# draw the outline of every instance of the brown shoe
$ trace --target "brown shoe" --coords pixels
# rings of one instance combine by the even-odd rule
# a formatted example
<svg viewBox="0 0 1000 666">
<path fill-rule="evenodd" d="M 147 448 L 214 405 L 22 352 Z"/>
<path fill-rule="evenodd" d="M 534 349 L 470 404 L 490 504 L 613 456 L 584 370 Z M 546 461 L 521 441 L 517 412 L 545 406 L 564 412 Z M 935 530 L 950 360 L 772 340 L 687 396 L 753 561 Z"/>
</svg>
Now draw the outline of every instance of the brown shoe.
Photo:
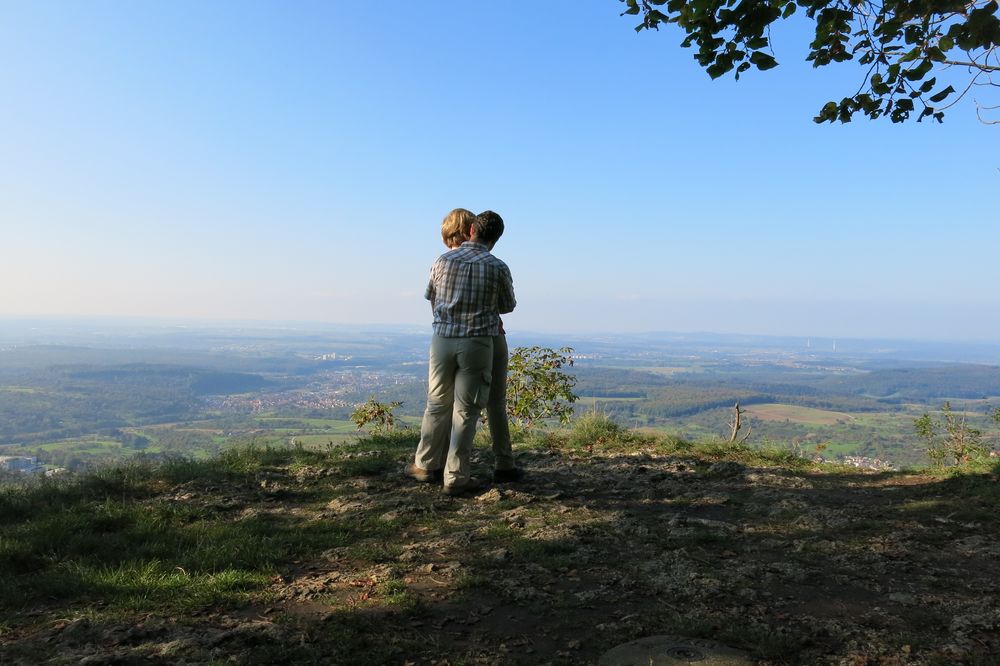
<svg viewBox="0 0 1000 666">
<path fill-rule="evenodd" d="M 443 469 L 433 470 L 427 470 L 419 467 L 410 462 L 405 468 L 404 473 L 408 476 L 422 483 L 442 483 L 444 474 Z"/>
<path fill-rule="evenodd" d="M 470 477 L 467 481 L 459 484 L 444 485 L 442 491 L 445 495 L 452 496 L 467 496 L 477 494 L 486 489 L 486 485 L 484 481 L 475 477 Z"/>
</svg>

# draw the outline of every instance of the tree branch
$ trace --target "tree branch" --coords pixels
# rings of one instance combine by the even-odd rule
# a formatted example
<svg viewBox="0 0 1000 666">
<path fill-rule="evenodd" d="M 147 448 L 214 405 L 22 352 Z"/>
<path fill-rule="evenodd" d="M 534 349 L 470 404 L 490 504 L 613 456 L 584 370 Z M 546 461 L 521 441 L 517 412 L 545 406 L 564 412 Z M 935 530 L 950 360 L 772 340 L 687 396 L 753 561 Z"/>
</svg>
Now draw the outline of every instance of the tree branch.
<svg viewBox="0 0 1000 666">
<path fill-rule="evenodd" d="M 977 63 L 973 61 L 961 61 L 945 60 L 941 62 L 942 65 L 957 66 L 964 66 L 972 69 L 976 69 L 988 72 L 1000 72 L 1000 66 L 988 65 L 984 63 Z"/>
</svg>

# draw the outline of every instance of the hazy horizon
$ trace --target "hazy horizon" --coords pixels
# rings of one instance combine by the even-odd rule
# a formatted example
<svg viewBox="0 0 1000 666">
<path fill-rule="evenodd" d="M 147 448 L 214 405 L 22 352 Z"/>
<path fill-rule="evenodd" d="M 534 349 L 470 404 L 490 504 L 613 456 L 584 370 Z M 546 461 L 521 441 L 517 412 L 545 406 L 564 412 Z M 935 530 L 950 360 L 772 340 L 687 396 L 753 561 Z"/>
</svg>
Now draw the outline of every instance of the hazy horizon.
<svg viewBox="0 0 1000 666">
<path fill-rule="evenodd" d="M 156 334 L 187 333 L 202 334 L 215 333 L 235 336 L 261 334 L 323 334 L 375 332 L 383 331 L 399 334 L 428 335 L 432 333 L 431 322 L 412 323 L 323 321 L 317 320 L 274 320 L 150 317 L 78 316 L 52 315 L 24 316 L 0 314 L 0 342 L 9 342 L 19 334 L 34 331 L 34 335 L 45 334 L 121 335 L 141 337 L 141 333 Z M 813 333 L 769 333 L 746 330 L 718 330 L 704 329 L 692 330 L 672 329 L 616 330 L 610 328 L 586 330 L 561 330 L 553 328 L 508 330 L 508 338 L 522 338 L 540 336 L 547 338 L 594 338 L 672 337 L 693 341 L 717 338 L 731 340 L 748 339 L 801 341 L 804 346 L 813 346 L 818 352 L 837 342 L 894 343 L 921 345 L 983 346 L 1000 348 L 1000 338 L 971 339 L 886 336 L 849 336 L 831 335 L 820 331 Z"/>
</svg>

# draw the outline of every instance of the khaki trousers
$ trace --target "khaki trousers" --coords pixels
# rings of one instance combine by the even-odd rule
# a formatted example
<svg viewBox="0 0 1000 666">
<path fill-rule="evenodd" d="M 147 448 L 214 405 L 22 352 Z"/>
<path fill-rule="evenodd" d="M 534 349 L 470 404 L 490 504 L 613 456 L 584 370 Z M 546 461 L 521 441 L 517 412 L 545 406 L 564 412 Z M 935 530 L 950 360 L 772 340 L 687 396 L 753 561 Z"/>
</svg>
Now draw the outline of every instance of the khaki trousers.
<svg viewBox="0 0 1000 666">
<path fill-rule="evenodd" d="M 470 457 L 477 424 L 482 408 L 488 405 L 493 361 L 493 337 L 446 338 L 435 334 L 432 338 L 429 361 L 428 398 L 421 428 L 421 436 L 415 456 L 415 466 L 431 471 L 440 468 L 440 461 L 445 458 L 444 485 L 460 485 L 466 483 L 471 475 Z M 448 441 L 447 455 L 442 450 Z M 450 438 L 445 435 L 450 429 Z"/>
<path fill-rule="evenodd" d="M 493 353 L 492 374 L 493 382 L 486 408 L 496 470 L 510 470 L 516 467 L 512 451 L 508 418 L 506 407 L 506 381 L 509 358 L 509 353 L 505 335 L 493 336 Z"/>
</svg>

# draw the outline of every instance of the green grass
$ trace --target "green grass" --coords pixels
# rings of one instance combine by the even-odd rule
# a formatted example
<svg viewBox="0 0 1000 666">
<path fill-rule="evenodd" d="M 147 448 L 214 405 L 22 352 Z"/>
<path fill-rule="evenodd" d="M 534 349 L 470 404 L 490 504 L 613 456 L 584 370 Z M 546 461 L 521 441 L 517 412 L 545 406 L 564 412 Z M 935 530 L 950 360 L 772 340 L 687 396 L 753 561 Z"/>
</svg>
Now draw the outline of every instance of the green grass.
<svg viewBox="0 0 1000 666">
<path fill-rule="evenodd" d="M 5 583 L 0 590 L 0 617 L 41 600 L 105 601 L 111 608 L 148 609 L 206 604 L 222 599 L 238 604 L 261 592 L 279 565 L 298 558 L 314 556 L 332 548 L 350 546 L 357 558 L 374 562 L 390 561 L 401 552 L 387 541 L 399 528 L 398 521 L 314 519 L 288 514 L 263 511 L 237 517 L 211 503 L 153 500 L 160 493 L 178 484 L 197 483 L 201 488 L 225 487 L 227 494 L 260 494 L 259 476 L 283 475 L 282 469 L 308 465 L 328 466 L 340 478 L 384 470 L 396 454 L 416 446 L 412 435 L 370 439 L 363 447 L 340 447 L 327 451 L 253 444 L 227 450 L 210 461 L 179 459 L 158 463 L 128 463 L 69 480 L 46 479 L 24 485 L 0 486 L 0 570 L 5 571 Z M 299 495 L 311 491 L 298 487 Z"/>
<path fill-rule="evenodd" d="M 605 453 L 640 448 L 656 443 L 660 438 L 625 429 L 606 414 L 599 411 L 590 411 L 572 420 L 570 427 L 555 431 L 530 433 L 529 438 L 530 443 L 546 446 L 593 453 Z"/>
<path fill-rule="evenodd" d="M 497 545 L 504 545 L 520 536 L 520 530 L 505 521 L 499 520 L 488 525 L 483 532 L 483 537 L 489 541 Z"/>
<path fill-rule="evenodd" d="M 124 446 L 120 442 L 113 440 L 99 439 L 92 437 L 85 438 L 77 438 L 44 443 L 30 446 L 31 449 L 40 449 L 47 452 L 51 452 L 61 450 L 67 447 L 72 447 L 75 453 L 83 453 L 92 454 L 107 453 L 109 449 L 121 452 Z"/>
<path fill-rule="evenodd" d="M 224 656 L 264 663 L 396 663 L 429 661 L 432 653 L 452 663 L 479 663 L 487 656 L 503 659 L 495 615 L 472 618 L 479 624 L 462 625 L 452 617 L 470 617 L 490 596 L 503 597 L 504 612 L 527 617 L 550 632 L 564 631 L 545 611 L 580 609 L 565 622 L 591 622 L 605 608 L 580 604 L 574 590 L 609 589 L 605 568 L 627 572 L 611 606 L 630 615 L 640 631 L 710 637 L 750 651 L 756 659 L 793 664 L 817 638 L 800 626 L 772 616 L 765 602 L 754 602 L 757 614 L 743 614 L 734 590 L 744 586 L 726 568 L 773 557 L 811 571 L 860 571 L 885 535 L 902 530 L 906 547 L 931 544 L 931 554 L 962 536 L 995 532 L 999 464 L 980 471 L 944 469 L 911 484 L 900 474 L 838 476 L 779 446 L 763 447 L 635 433 L 594 412 L 565 430 L 536 433 L 517 447 L 543 484 L 546 468 L 562 474 L 565 492 L 549 498 L 550 488 L 529 484 L 513 487 L 499 499 L 442 500 L 435 488 L 409 482 L 398 471 L 417 445 L 417 432 L 403 431 L 334 446 L 287 446 L 287 438 L 262 437 L 201 461 L 189 458 L 127 463 L 70 479 L 49 479 L 0 488 L 0 636 L 13 635 L 25 649 L 49 649 L 23 637 L 43 634 L 58 618 L 93 617 L 96 637 L 110 624 L 132 626 L 144 615 L 178 618 L 178 624 L 200 632 L 218 617 L 266 617 L 288 632 L 254 645 L 251 658 L 236 645 Z M 666 567 L 676 559 L 678 577 L 692 571 L 715 587 L 681 584 L 677 603 L 650 597 L 643 575 L 662 553 Z M 721 461 L 774 469 L 775 475 L 804 485 L 772 486 L 712 465 Z M 645 494 L 643 488 L 621 490 L 621 480 L 646 476 L 657 467 L 668 492 Z M 843 504 L 845 515 L 840 524 L 800 523 L 799 517 L 824 516 Z M 940 594 L 967 594 L 955 581 L 970 574 L 956 570 Z M 928 615 L 932 647 L 946 631 Z M 812 599 L 816 589 L 797 590 L 790 578 L 789 597 Z M 445 636 L 440 654 L 428 647 L 426 635 Z M 593 661 L 597 646 L 585 642 L 579 661 Z M 352 502 L 342 515 L 329 502 L 338 497 Z M 27 652 L 0 652 L 0 659 L 27 660 Z M 514 592 L 533 587 L 544 594 L 522 599 Z M 705 521 L 753 527 L 731 532 Z M 905 636 L 891 636 L 882 643 L 916 644 Z M 474 632 L 456 639 L 450 632 L 461 626 Z M 818 638 L 834 652 L 838 637 Z M 455 560 L 459 567 L 426 568 Z M 600 485 L 604 479 L 616 482 L 612 492 Z M 800 510 L 798 500 L 822 511 Z M 779 499 L 795 499 L 782 510 Z"/>
<path fill-rule="evenodd" d="M 153 594 L 161 586 L 191 583 L 197 589 L 226 580 L 264 580 L 279 562 L 352 543 L 357 529 L 334 520 L 307 522 L 288 516 L 263 514 L 237 521 L 196 509 L 144 504 L 127 500 L 84 501 L 71 511 L 43 511 L 9 528 L 0 545 L 0 568 L 11 573 L 31 576 L 5 586 L 0 595 L 0 607 L 53 596 L 66 597 L 101 598 L 112 601 L 135 598 L 136 591 L 128 585 L 116 585 L 114 581 L 128 579 L 115 572 L 140 573 L 156 585 L 139 584 L 153 603 L 161 603 L 165 597 Z"/>
<path fill-rule="evenodd" d="M 316 434 L 298 434 L 293 437 L 296 443 L 300 443 L 304 446 L 309 447 L 318 447 L 327 446 L 331 442 L 336 445 L 355 442 L 365 434 L 356 432 L 347 433 L 330 431 Z"/>
<path fill-rule="evenodd" d="M 188 573 L 183 568 L 156 560 L 137 561 L 111 566 L 98 566 L 79 563 L 68 566 L 53 578 L 61 584 L 58 590 L 50 589 L 50 595 L 60 593 L 64 588 L 75 589 L 91 598 L 103 600 L 111 605 L 111 609 L 139 611 L 157 609 L 183 611 L 201 608 L 221 603 L 238 605 L 252 601 L 267 584 L 269 576 L 264 572 L 230 568 L 215 572 Z"/>
<path fill-rule="evenodd" d="M 768 444 L 758 446 L 742 443 L 733 443 L 717 438 L 707 438 L 695 441 L 674 435 L 635 431 L 623 428 L 605 414 L 598 412 L 590 412 L 572 421 L 570 428 L 542 435 L 536 432 L 531 443 L 558 449 L 595 454 L 644 451 L 659 455 L 685 454 L 703 458 L 708 463 L 718 460 L 733 460 L 749 465 L 807 468 L 813 466 L 812 462 L 789 448 Z"/>
<path fill-rule="evenodd" d="M 366 542 L 351 546 L 347 553 L 354 559 L 370 563 L 377 564 L 393 562 L 399 556 L 402 551 L 399 547 L 390 546 L 384 543 L 374 543 Z"/>
</svg>

